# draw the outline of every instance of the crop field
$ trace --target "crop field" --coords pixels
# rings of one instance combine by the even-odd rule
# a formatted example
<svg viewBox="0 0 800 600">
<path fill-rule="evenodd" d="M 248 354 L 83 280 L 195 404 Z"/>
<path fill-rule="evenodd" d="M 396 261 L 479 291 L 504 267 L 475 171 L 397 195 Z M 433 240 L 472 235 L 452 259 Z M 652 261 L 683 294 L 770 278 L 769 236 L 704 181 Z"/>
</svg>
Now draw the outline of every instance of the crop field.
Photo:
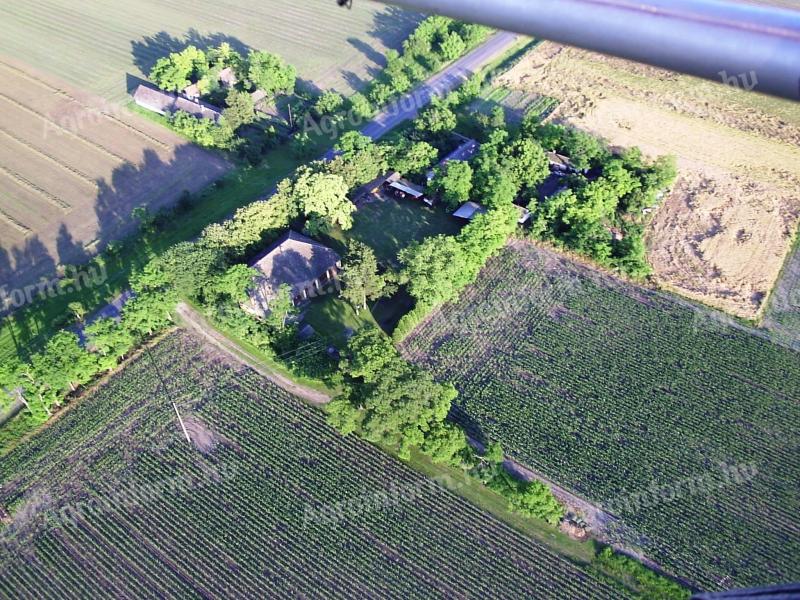
<svg viewBox="0 0 800 600">
<path fill-rule="evenodd" d="M 779 341 L 800 351 L 800 233 L 799 233 L 792 252 L 786 262 L 779 280 L 770 297 L 768 306 L 762 325 Z"/>
<path fill-rule="evenodd" d="M 188 334 L 177 332 L 152 348 L 152 360 L 144 354 L 87 399 L 0 460 L 0 503 L 14 515 L 0 531 L 0 596 L 20 598 L 107 597 L 378 597 L 385 598 L 494 596 L 584 598 L 617 598 L 623 595 L 585 572 L 366 443 L 341 436 L 327 426 L 322 415 L 249 370 L 212 355 Z M 177 401 L 193 443 L 184 438 L 169 400 Z"/>
<path fill-rule="evenodd" d="M 679 175 L 673 190 L 655 213 L 647 232 L 648 257 L 661 286 L 746 319 L 759 319 L 787 255 L 800 215 L 800 112 L 796 103 L 747 92 L 742 87 L 758 89 L 757 73 L 728 74 L 729 86 L 702 80 L 598 54 L 545 42 L 539 45 L 499 80 L 498 85 L 523 92 L 551 96 L 560 102 L 549 118 L 579 127 L 607 139 L 614 146 L 638 146 L 649 156 L 676 155 Z"/>
<path fill-rule="evenodd" d="M 55 274 L 57 265 L 82 263 L 102 244 L 131 230 L 130 210 L 143 204 L 154 210 L 173 202 L 186 190 L 195 192 L 230 168 L 227 162 L 186 142 L 171 132 L 89 95 L 69 88 L 52 78 L 37 74 L 16 63 L 0 58 L 0 228 L 0 286 L 16 288 Z"/>
<path fill-rule="evenodd" d="M 0 22 L 0 53 L 25 61 L 42 70 L 58 75 L 70 83 L 113 101 L 125 100 L 130 89 L 127 76 L 144 77 L 160 55 L 181 49 L 190 43 L 205 47 L 227 41 L 236 49 L 255 48 L 278 53 L 298 68 L 299 76 L 323 89 L 332 88 L 347 92 L 360 87 L 372 69 L 381 64 L 384 50 L 391 47 L 397 48 L 419 20 L 417 16 L 368 2 L 356 2 L 351 11 L 339 8 L 333 0 L 265 0 L 256 3 L 245 0 L 232 0 L 222 3 L 205 0 L 179 0 L 168 2 L 149 0 L 125 3 L 103 2 L 71 2 L 67 0 L 34 0 L 26 2 L 3 1 L 3 18 Z"/>
<path fill-rule="evenodd" d="M 517 122 L 530 113 L 534 113 L 540 118 L 545 118 L 556 108 L 558 101 L 548 96 L 544 96 L 533 93 L 501 87 L 487 89 L 472 105 L 472 109 L 489 115 L 495 107 L 500 106 L 505 110 L 506 117 L 509 122 Z"/>
<path fill-rule="evenodd" d="M 602 536 L 643 553 L 674 574 L 707 589 L 740 587 L 799 578 L 800 530 L 797 525 L 800 446 L 796 425 L 800 420 L 800 355 L 710 310 L 700 309 L 671 296 L 617 281 L 553 252 L 516 241 L 490 263 L 457 304 L 444 306 L 402 343 L 403 354 L 458 387 L 460 394 L 454 414 L 477 438 L 501 442 L 511 457 L 606 510 L 610 517 Z"/>
</svg>

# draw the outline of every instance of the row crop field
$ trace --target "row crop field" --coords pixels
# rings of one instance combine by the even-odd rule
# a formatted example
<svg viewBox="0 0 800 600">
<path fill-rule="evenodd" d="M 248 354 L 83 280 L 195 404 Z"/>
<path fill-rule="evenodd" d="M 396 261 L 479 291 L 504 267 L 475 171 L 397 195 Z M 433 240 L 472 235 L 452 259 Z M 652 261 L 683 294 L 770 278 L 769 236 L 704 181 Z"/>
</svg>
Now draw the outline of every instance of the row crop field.
<svg viewBox="0 0 800 600">
<path fill-rule="evenodd" d="M 360 87 L 374 68 L 382 63 L 385 49 L 398 47 L 419 20 L 419 16 L 367 2 L 356 2 L 351 11 L 342 9 L 332 0 L 306 0 L 302 2 L 229 0 L 223 3 L 206 0 L 144 0 L 126 3 L 102 2 L 70 2 L 66 0 L 31 0 L 24 2 L 4 2 L 0 29 L 0 53 L 25 61 L 37 68 L 60 76 L 71 83 L 113 101 L 125 101 L 130 84 L 126 76 L 145 77 L 159 57 L 192 44 L 202 48 L 227 42 L 237 50 L 252 48 L 278 53 L 297 67 L 300 77 L 323 89 L 332 87 L 344 92 Z"/>
<path fill-rule="evenodd" d="M 454 414 L 476 437 L 502 442 L 508 455 L 605 509 L 613 518 L 604 536 L 639 550 L 672 573 L 705 588 L 726 588 L 800 579 L 800 530 L 797 525 L 800 448 L 796 425 L 800 420 L 800 355 L 726 319 L 662 293 L 627 284 L 525 242 L 515 242 L 491 262 L 457 304 L 445 306 L 411 335 L 401 348 L 408 357 L 456 385 L 460 393 Z"/>
<path fill-rule="evenodd" d="M 560 557 L 371 446 L 355 438 L 343 438 L 326 425 L 323 415 L 249 370 L 212 355 L 187 333 L 172 333 L 85 400 L 0 461 L 0 502 L 11 514 L 0 534 L 0 597 L 31 598 L 100 597 L 378 597 L 383 598 L 446 597 L 615 598 L 622 594 Z M 169 400 L 177 402 L 193 443 L 184 439 Z"/>
<path fill-rule="evenodd" d="M 53 278 L 59 265 L 82 263 L 106 242 L 125 235 L 133 229 L 131 212 L 134 207 L 147 206 L 154 211 L 175 202 L 184 191 L 197 191 L 226 172 L 230 166 L 225 160 L 188 143 L 176 135 L 150 122 L 90 95 L 68 87 L 55 78 L 32 72 L 24 65 L 2 58 L 0 64 L 0 285 L 7 292 L 38 281 L 40 277 Z"/>
</svg>

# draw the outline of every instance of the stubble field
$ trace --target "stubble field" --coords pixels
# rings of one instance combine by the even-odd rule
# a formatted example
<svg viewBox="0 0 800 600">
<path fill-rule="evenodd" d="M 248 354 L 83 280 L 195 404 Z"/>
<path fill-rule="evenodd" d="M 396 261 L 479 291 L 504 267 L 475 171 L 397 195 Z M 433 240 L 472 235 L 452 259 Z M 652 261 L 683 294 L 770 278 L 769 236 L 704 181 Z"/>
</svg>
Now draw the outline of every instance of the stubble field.
<svg viewBox="0 0 800 600">
<path fill-rule="evenodd" d="M 23 60 L 38 68 L 60 76 L 70 83 L 113 101 L 125 101 L 129 84 L 125 74 L 145 77 L 158 57 L 192 43 L 199 46 L 217 45 L 225 40 L 238 50 L 248 47 L 276 52 L 298 68 L 300 77 L 323 89 L 332 88 L 347 92 L 359 87 L 372 68 L 382 63 L 385 48 L 398 47 L 419 18 L 372 2 L 356 2 L 351 10 L 342 9 L 332 0 L 265 0 L 258 2 L 231 0 L 222 3 L 205 0 L 114 2 L 72 2 L 65 0 L 35 0 L 23 2 L 4 0 L 1 4 L 3 17 L 0 21 L 0 53 Z"/>
<path fill-rule="evenodd" d="M 0 59 L 0 251 L 0 285 L 13 289 L 56 275 L 59 265 L 82 263 L 106 243 L 132 230 L 131 210 L 137 206 L 145 206 L 154 211 L 177 200 L 184 191 L 198 191 L 231 168 L 227 161 L 194 146 L 169 131 L 98 98 L 71 88 L 59 81 L 8 59 Z"/>
<path fill-rule="evenodd" d="M 621 147 L 638 146 L 651 156 L 670 154 L 678 156 L 679 177 L 672 194 L 665 198 L 650 226 L 647 237 L 650 262 L 661 285 L 741 317 L 752 319 L 759 318 L 789 250 L 800 215 L 800 109 L 795 102 L 782 101 L 662 70 L 551 43 L 543 43 L 501 79 L 506 86 L 555 97 L 562 102 L 551 117 L 590 131 Z M 743 85 L 757 82 L 757 73 L 744 75 Z"/>
</svg>

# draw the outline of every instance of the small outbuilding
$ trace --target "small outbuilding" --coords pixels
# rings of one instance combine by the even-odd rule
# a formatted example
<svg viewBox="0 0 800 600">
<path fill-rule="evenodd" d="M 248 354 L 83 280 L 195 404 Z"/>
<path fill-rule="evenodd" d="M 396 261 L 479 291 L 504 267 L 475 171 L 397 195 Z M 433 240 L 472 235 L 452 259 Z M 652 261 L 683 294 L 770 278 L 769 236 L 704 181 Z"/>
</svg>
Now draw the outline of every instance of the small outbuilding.
<svg viewBox="0 0 800 600">
<path fill-rule="evenodd" d="M 452 214 L 454 217 L 470 221 L 477 215 L 486 212 L 486 208 L 477 203 L 472 201 L 468 201 Z"/>
<path fill-rule="evenodd" d="M 396 198 L 402 199 L 409 198 L 423 202 L 432 207 L 433 201 L 425 196 L 425 192 L 422 187 L 416 185 L 402 178 L 397 178 L 393 180 L 390 178 L 383 184 L 384 190 L 391 194 Z"/>
</svg>

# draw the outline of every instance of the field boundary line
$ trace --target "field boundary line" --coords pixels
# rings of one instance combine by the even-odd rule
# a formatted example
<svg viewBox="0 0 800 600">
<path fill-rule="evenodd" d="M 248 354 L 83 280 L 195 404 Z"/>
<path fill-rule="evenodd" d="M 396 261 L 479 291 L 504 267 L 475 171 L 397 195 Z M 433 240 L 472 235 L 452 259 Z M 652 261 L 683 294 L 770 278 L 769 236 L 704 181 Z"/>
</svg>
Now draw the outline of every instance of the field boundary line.
<svg viewBox="0 0 800 600">
<path fill-rule="evenodd" d="M 37 148 L 28 142 L 18 137 L 4 128 L 0 126 L 0 133 L 44 158 L 59 167 L 63 169 L 85 182 L 96 190 L 99 190 L 99 186 L 95 180 L 78 170 L 63 163 L 54 157 Z"/>
<path fill-rule="evenodd" d="M 79 105 L 88 112 L 95 112 L 110 120 L 115 123 L 128 129 L 137 135 L 160 147 L 164 150 L 170 150 L 171 146 L 153 137 L 103 110 L 88 105 L 78 99 L 66 91 L 51 84 L 14 66 L 8 64 L 0 59 L 0 66 L 6 69 L 17 73 L 24 78 L 37 84 Z"/>
<path fill-rule="evenodd" d="M 86 138 L 76 133 L 72 132 L 58 124 L 48 117 L 30 108 L 1 92 L 0 93 L 0 98 L 8 102 L 50 124 L 59 130 L 89 146 L 90 147 L 103 153 L 124 164 L 128 162 L 128 160 L 101 145 Z"/>
<path fill-rule="evenodd" d="M 66 213 L 72 211 L 72 206 L 56 196 L 47 191 L 15 172 L 0 164 L 0 171 L 19 185 L 26 188 L 40 196 L 52 205 Z"/>
<path fill-rule="evenodd" d="M 21 233 L 26 237 L 32 233 L 32 230 L 17 220 L 0 208 L 0 220 L 7 222 L 10 226 L 16 230 Z"/>
</svg>

